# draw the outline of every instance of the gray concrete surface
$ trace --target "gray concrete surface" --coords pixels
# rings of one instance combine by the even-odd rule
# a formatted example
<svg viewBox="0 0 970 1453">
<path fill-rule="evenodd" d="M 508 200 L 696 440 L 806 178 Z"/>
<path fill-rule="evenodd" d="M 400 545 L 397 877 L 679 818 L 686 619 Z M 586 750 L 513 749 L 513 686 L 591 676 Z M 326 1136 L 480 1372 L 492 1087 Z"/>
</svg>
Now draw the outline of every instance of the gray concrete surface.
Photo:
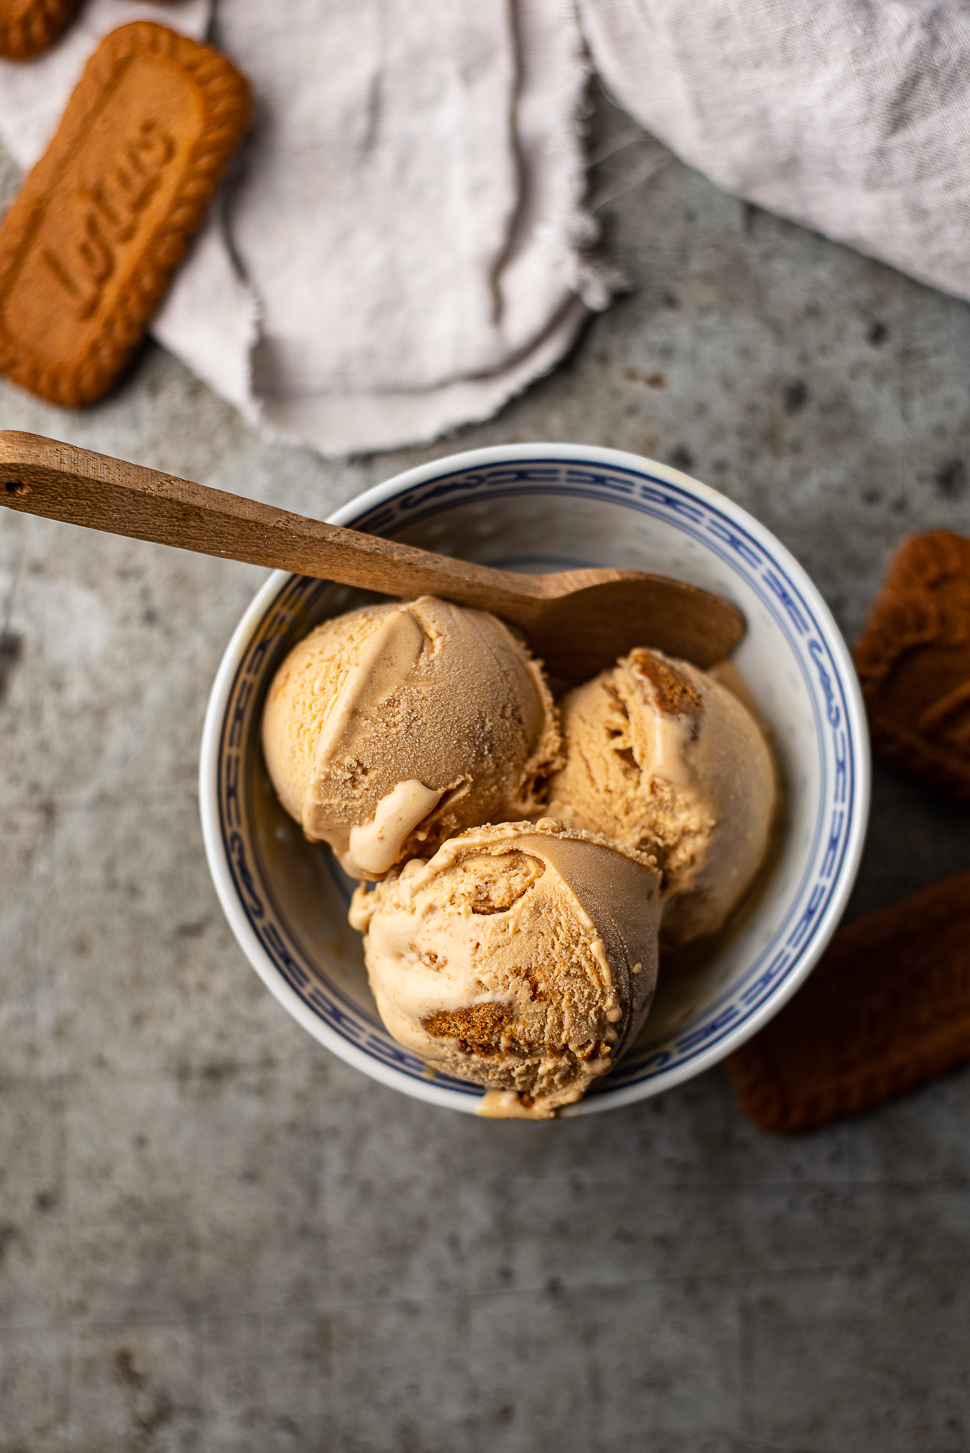
<svg viewBox="0 0 970 1453">
<path fill-rule="evenodd" d="M 261 572 L 0 514 L 0 1453 L 274 1453 L 532 1453 L 632 1449 L 671 1453 L 964 1453 L 970 1446 L 970 1071 L 955 1074 L 876 1113 L 790 1143 L 759 1136 L 738 1115 L 722 1071 L 623 1113 L 554 1125 L 480 1123 L 424 1107 L 377 1086 L 313 1043 L 265 992 L 229 936 L 207 877 L 197 821 L 196 760 L 204 703 L 219 655 Z M 595 172 L 607 245 L 633 289 L 589 328 L 570 361 L 489 424 L 462 432 L 455 444 L 553 438 L 603 442 L 671 460 L 721 488 L 775 529 L 817 579 L 850 639 L 856 635 L 892 547 L 914 528 L 970 525 L 970 308 L 720 193 L 603 105 L 593 141 L 603 151 L 622 141 Z M 0 424 L 43 432 L 322 515 L 362 487 L 448 444 L 340 465 L 262 443 L 172 358 L 150 347 L 118 395 L 81 416 L 54 410 L 0 383 Z M 970 813 L 879 767 L 871 839 L 851 915 L 970 864 Z"/>
</svg>

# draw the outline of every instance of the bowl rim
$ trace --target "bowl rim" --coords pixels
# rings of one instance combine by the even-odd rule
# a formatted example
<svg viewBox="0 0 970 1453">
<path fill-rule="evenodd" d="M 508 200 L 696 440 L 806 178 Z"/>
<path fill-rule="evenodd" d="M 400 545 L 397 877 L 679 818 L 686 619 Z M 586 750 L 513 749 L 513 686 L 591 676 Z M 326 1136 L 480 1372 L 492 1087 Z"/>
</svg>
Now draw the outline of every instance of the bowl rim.
<svg viewBox="0 0 970 1453">
<path fill-rule="evenodd" d="M 867 832 L 871 790 L 871 757 L 867 719 L 860 687 L 849 650 L 831 612 L 808 573 L 780 540 L 748 511 L 712 487 L 668 465 L 641 455 L 594 445 L 548 442 L 496 445 L 444 455 L 401 472 L 359 493 L 327 517 L 327 523 L 350 525 L 380 505 L 440 475 L 457 473 L 499 463 L 519 463 L 556 458 L 565 463 L 591 464 L 649 473 L 693 494 L 730 517 L 784 566 L 810 605 L 831 657 L 838 667 L 849 726 L 853 772 L 852 817 L 837 881 L 807 950 L 760 1005 L 726 1035 L 658 1078 L 648 1078 L 584 1100 L 562 1112 L 568 1117 L 622 1107 L 670 1089 L 708 1069 L 739 1048 L 781 1010 L 812 972 L 839 924 L 856 879 Z M 480 1097 L 464 1094 L 458 1098 L 452 1090 L 406 1076 L 349 1042 L 314 1015 L 272 962 L 241 907 L 224 849 L 218 803 L 219 760 L 223 721 L 236 674 L 252 634 L 272 600 L 293 576 L 290 571 L 274 571 L 258 590 L 237 625 L 224 652 L 209 695 L 200 747 L 199 792 L 201 826 L 207 861 L 219 902 L 240 947 L 270 992 L 309 1033 L 345 1061 L 386 1086 L 431 1104 L 475 1113 Z"/>
</svg>

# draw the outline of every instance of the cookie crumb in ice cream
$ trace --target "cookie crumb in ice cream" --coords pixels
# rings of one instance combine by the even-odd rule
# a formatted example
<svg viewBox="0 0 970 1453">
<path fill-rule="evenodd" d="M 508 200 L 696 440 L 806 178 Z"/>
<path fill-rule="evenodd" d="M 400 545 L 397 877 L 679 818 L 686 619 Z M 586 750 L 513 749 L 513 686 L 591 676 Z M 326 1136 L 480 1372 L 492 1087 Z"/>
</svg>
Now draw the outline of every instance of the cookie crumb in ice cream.
<svg viewBox="0 0 970 1453">
<path fill-rule="evenodd" d="M 695 738 L 704 712 L 703 698 L 683 669 L 658 653 L 644 648 L 636 648 L 627 658 L 631 674 L 637 682 L 647 687 L 647 691 L 658 711 L 667 715 L 685 718 L 691 723 L 691 735 Z"/>
<path fill-rule="evenodd" d="M 489 1001 L 456 1010 L 439 1010 L 421 1019 L 421 1025 L 432 1037 L 456 1039 L 463 1053 L 485 1055 L 498 1053 L 501 1047 L 500 1041 L 502 1029 L 510 1018 L 512 1011 L 510 1005 Z"/>
<path fill-rule="evenodd" d="M 597 832 L 626 849 L 653 856 L 663 876 L 663 937 L 672 946 L 717 931 L 746 891 L 765 857 L 776 798 L 774 767 L 764 735 L 750 712 L 732 691 L 690 663 L 671 660 L 658 651 L 638 647 L 610 670 L 570 692 L 561 703 L 566 762 L 551 781 L 549 810 L 573 826 Z"/>
<path fill-rule="evenodd" d="M 355 890 L 350 921 L 365 932 L 365 962 L 382 1021 L 398 1042 L 450 1075 L 483 1085 L 488 1092 L 480 1113 L 547 1118 L 581 1097 L 612 1065 L 635 1036 L 649 1009 L 656 980 L 660 879 L 654 867 L 586 832 L 523 821 L 471 829 L 445 842 L 432 859 L 392 874 L 372 890 Z"/>
</svg>

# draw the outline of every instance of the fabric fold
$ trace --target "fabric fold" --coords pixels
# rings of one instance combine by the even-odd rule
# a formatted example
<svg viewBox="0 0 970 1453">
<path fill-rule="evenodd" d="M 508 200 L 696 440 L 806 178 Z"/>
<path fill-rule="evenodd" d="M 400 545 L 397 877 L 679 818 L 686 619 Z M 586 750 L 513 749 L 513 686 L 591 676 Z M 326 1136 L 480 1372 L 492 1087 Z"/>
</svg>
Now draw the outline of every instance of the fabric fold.
<svg viewBox="0 0 970 1453">
<path fill-rule="evenodd" d="M 485 418 L 557 361 L 571 345 L 588 304 L 605 306 L 607 282 L 583 257 L 594 226 L 582 209 L 585 177 L 577 119 L 588 69 L 571 0 L 487 0 L 470 10 L 447 0 L 360 0 L 352 7 L 335 7 L 322 0 L 294 0 L 277 14 L 255 0 L 235 0 L 217 10 L 217 38 L 255 82 L 260 117 L 228 206 L 233 249 L 261 304 L 260 336 L 253 353 L 253 394 L 265 431 L 338 455 L 428 440 L 465 422 Z M 294 25 L 303 43 L 293 48 Z"/>
<path fill-rule="evenodd" d="M 755 0 L 729 5 L 717 0 L 578 0 L 581 21 L 595 67 L 621 106 L 683 159 L 723 188 L 888 263 L 925 282 L 965 298 L 970 297 L 970 167 L 970 7 L 962 0 Z"/>
<path fill-rule="evenodd" d="M 224 0 L 215 7 L 212 41 L 251 79 L 256 100 L 256 123 L 237 166 L 154 321 L 153 334 L 266 434 L 341 455 L 429 440 L 465 422 L 484 418 L 562 358 L 589 309 L 607 305 L 610 277 L 586 256 L 596 228 L 583 206 L 585 176 L 578 120 L 588 67 L 572 0 L 481 0 L 472 8 L 444 0 L 285 1 Z M 44 149 L 88 55 L 106 31 L 133 18 L 149 18 L 202 36 L 209 21 L 210 0 L 186 0 L 174 7 L 90 0 L 60 43 L 35 63 L 0 66 L 0 134 L 17 160 L 29 166 Z"/>
</svg>

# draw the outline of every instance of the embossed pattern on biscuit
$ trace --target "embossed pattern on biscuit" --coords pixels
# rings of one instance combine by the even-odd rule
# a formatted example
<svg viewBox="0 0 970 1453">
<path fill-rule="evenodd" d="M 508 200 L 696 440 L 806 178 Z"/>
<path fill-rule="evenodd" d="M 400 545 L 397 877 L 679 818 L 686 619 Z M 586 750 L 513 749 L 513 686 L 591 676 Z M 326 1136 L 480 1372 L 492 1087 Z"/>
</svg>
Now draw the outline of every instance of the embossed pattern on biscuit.
<svg viewBox="0 0 970 1453">
<path fill-rule="evenodd" d="M 895 762 L 955 796 L 970 801 L 970 540 L 943 531 L 910 538 L 897 551 L 854 655 L 868 711 L 874 748 Z"/>
<path fill-rule="evenodd" d="M 27 60 L 47 49 L 59 36 L 73 17 L 78 8 L 79 0 L 0 0 L 0 57 L 15 60 Z"/>
<path fill-rule="evenodd" d="M 248 84 L 230 62 L 210 48 L 152 22 L 135 22 L 109 34 L 90 59 L 46 154 L 32 170 L 0 229 L 0 371 L 51 402 L 70 407 L 92 403 L 108 391 L 130 360 L 205 214 L 214 191 L 247 126 L 251 112 Z"/>
<path fill-rule="evenodd" d="M 759 1128 L 779 1132 L 798 1132 L 870 1108 L 970 1059 L 970 873 L 945 880 L 839 931 L 807 984 L 764 1030 L 726 1061 L 742 1110 Z"/>
<path fill-rule="evenodd" d="M 927 589 L 947 602 L 970 610 L 970 540 L 953 532 L 940 530 L 909 537 L 898 548 L 889 566 L 883 588 L 887 593 Z"/>
</svg>

